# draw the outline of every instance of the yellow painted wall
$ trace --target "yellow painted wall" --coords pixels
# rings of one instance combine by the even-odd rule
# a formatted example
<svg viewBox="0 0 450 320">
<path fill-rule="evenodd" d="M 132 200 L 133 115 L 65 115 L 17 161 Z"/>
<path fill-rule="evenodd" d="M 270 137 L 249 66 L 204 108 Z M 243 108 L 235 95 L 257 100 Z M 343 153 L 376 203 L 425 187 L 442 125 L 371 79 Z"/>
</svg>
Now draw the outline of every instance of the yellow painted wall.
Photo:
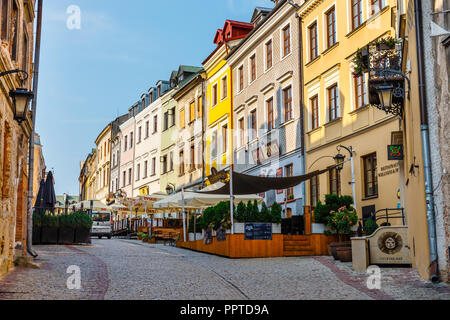
<svg viewBox="0 0 450 320">
<path fill-rule="evenodd" d="M 401 201 L 397 198 L 399 186 L 399 161 L 387 161 L 387 146 L 391 141 L 391 132 L 400 130 L 398 120 L 371 106 L 366 106 L 356 110 L 355 106 L 352 59 L 356 51 L 379 37 L 390 35 L 395 37 L 395 31 L 391 24 L 394 9 L 392 7 L 397 1 L 388 0 L 385 8 L 379 13 L 369 17 L 367 5 L 369 1 L 363 1 L 363 24 L 355 30 L 349 30 L 349 7 L 346 1 L 329 1 L 313 1 L 316 5 L 304 12 L 300 10 L 303 21 L 304 84 L 306 169 L 310 172 L 322 169 L 334 164 L 332 157 L 337 155 L 337 145 L 352 146 L 355 150 L 356 209 L 360 217 L 362 216 L 362 206 L 376 205 L 376 210 L 387 208 L 396 208 Z M 378 196 L 369 199 L 365 199 L 362 156 L 377 152 L 378 174 Z M 339 92 L 340 118 L 333 121 L 327 120 L 328 104 L 327 88 L 336 83 L 338 84 Z M 326 48 L 326 24 L 325 13 L 334 5 L 336 9 L 337 44 L 330 48 Z M 318 51 L 319 57 L 311 61 L 309 57 L 309 37 L 308 28 L 315 20 L 318 24 Z M 350 163 L 346 163 L 341 173 L 341 187 L 343 195 L 352 195 Z M 319 127 L 313 130 L 311 126 L 311 105 L 310 98 L 317 94 L 319 98 Z M 329 178 L 328 173 L 320 176 L 320 199 L 324 200 L 325 195 L 330 193 Z M 308 181 L 306 202 L 310 205 L 310 185 Z M 391 165 L 395 166 L 393 173 L 385 175 Z M 349 159 L 349 153 L 343 149 L 341 152 Z M 402 220 L 397 220 L 391 224 L 399 224 Z"/>
</svg>

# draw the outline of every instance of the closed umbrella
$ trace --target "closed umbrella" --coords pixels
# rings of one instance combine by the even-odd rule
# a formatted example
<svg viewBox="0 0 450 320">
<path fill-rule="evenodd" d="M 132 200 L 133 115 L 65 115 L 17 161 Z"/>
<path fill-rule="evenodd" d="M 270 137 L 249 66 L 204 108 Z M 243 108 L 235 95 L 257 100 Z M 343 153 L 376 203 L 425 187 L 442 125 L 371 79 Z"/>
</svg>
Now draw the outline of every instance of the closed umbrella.
<svg viewBox="0 0 450 320">
<path fill-rule="evenodd" d="M 39 190 L 37 195 L 35 204 L 34 205 L 35 210 L 37 214 L 43 214 L 43 197 L 45 185 L 45 180 L 43 179 L 41 179 Z"/>
<path fill-rule="evenodd" d="M 43 199 L 43 207 L 44 209 L 52 212 L 53 214 L 55 207 L 56 201 L 56 196 L 54 186 L 54 181 L 52 172 L 50 171 L 47 176 L 47 178 L 44 186 Z"/>
</svg>

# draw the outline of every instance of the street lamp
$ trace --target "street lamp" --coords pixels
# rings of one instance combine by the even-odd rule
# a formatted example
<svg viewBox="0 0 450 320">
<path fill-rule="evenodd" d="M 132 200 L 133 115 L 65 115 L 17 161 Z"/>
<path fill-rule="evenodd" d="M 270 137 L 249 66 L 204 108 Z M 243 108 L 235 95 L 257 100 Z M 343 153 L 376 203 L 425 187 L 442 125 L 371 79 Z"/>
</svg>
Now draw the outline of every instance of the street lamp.
<svg viewBox="0 0 450 320">
<path fill-rule="evenodd" d="M 385 83 L 375 86 L 380 103 L 380 107 L 385 110 L 390 108 L 392 104 L 393 99 L 394 87 L 392 83 Z"/>
<path fill-rule="evenodd" d="M 343 169 L 345 158 L 345 156 L 340 153 L 338 153 L 333 159 L 335 160 L 336 164 L 336 168 L 339 172 L 340 171 Z"/>
<path fill-rule="evenodd" d="M 14 118 L 19 124 L 25 120 L 26 118 L 30 101 L 34 96 L 33 92 L 27 90 L 23 88 L 17 88 L 19 89 L 9 91 L 9 94 L 13 101 L 13 106 Z M 20 80 L 24 81 L 28 79 L 28 73 L 23 70 L 16 69 L 14 70 L 7 71 L 0 73 L 0 77 L 2 77 L 10 74 L 21 73 L 26 76 Z"/>
<path fill-rule="evenodd" d="M 356 208 L 356 188 L 355 177 L 354 160 L 354 156 L 353 156 L 355 151 L 353 150 L 352 146 L 348 147 L 342 145 L 338 145 L 340 146 L 337 146 L 338 156 L 337 154 L 334 158 L 335 160 L 338 165 L 337 169 L 342 171 L 345 158 L 345 156 L 341 154 L 340 153 L 341 149 L 344 149 L 348 151 L 350 155 L 352 180 L 350 183 L 352 186 L 353 206 L 355 210 Z"/>
<path fill-rule="evenodd" d="M 169 195 L 172 195 L 175 191 L 176 188 L 174 184 L 170 183 L 168 183 L 168 186 L 167 184 L 165 191 L 166 189 L 166 193 Z"/>
</svg>

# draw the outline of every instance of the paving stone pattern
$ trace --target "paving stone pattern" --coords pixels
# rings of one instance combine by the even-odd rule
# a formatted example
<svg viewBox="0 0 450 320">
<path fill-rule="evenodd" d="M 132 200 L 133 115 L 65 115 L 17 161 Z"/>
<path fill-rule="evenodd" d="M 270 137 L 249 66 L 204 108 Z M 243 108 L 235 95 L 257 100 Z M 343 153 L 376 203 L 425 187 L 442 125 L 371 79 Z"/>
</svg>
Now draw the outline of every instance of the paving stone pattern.
<svg viewBox="0 0 450 320">
<path fill-rule="evenodd" d="M 366 273 L 352 271 L 351 263 L 335 262 L 332 257 L 301 257 L 258 259 L 230 259 L 157 244 L 147 244 L 140 241 L 119 239 L 101 240 L 94 239 L 91 246 L 35 246 L 39 256 L 36 262 L 42 264 L 41 269 L 29 269 L 17 268 L 0 280 L 0 299 L 17 300 L 186 300 L 325 300 L 398 300 L 417 299 L 450 300 L 450 287 L 446 284 L 434 284 L 421 280 L 415 269 L 399 268 L 382 268 L 381 290 L 369 290 L 366 284 L 368 277 Z M 73 265 L 79 266 L 81 271 L 81 290 L 68 290 L 66 283 L 71 274 L 67 274 L 67 268 Z"/>
</svg>

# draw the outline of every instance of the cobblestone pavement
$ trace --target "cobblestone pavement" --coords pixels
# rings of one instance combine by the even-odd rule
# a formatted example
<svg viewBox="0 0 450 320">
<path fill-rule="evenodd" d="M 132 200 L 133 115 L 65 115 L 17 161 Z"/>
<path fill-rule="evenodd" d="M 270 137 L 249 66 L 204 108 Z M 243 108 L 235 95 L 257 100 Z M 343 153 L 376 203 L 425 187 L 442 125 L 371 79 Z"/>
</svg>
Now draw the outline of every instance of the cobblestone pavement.
<svg viewBox="0 0 450 320">
<path fill-rule="evenodd" d="M 304 257 L 257 259 L 243 259 L 233 260 L 158 244 L 145 244 L 140 241 L 115 239 L 113 240 L 94 240 L 91 246 L 36 246 L 39 256 L 36 262 L 42 264 L 41 269 L 27 269 L 17 268 L 0 280 L 0 299 L 64 300 L 69 299 L 114 300 L 118 299 L 131 300 L 206 300 L 211 299 L 224 300 L 260 300 L 339 299 L 344 300 L 443 299 L 450 300 L 450 287 L 446 284 L 434 284 L 421 280 L 413 269 L 398 268 L 382 269 L 381 290 L 369 290 L 366 285 L 368 274 L 353 271 L 350 263 L 335 262 L 331 257 Z M 69 275 L 65 272 L 70 265 L 79 266 L 81 271 L 81 290 L 68 290 L 66 284 Z"/>
</svg>

